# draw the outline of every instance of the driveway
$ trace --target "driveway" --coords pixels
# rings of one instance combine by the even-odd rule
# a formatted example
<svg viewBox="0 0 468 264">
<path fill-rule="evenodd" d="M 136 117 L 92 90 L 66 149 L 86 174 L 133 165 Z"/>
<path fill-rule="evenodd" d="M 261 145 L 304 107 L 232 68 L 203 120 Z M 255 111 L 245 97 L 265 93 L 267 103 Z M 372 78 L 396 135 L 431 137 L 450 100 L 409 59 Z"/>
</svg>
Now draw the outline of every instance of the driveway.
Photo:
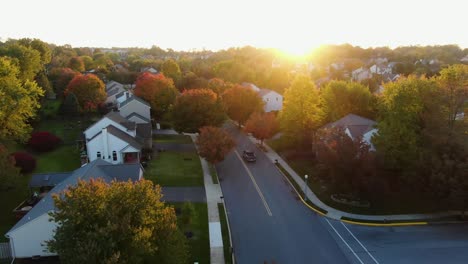
<svg viewBox="0 0 468 264">
<path fill-rule="evenodd" d="M 206 202 L 206 196 L 204 187 L 162 187 L 163 201 L 172 202 Z"/>
</svg>

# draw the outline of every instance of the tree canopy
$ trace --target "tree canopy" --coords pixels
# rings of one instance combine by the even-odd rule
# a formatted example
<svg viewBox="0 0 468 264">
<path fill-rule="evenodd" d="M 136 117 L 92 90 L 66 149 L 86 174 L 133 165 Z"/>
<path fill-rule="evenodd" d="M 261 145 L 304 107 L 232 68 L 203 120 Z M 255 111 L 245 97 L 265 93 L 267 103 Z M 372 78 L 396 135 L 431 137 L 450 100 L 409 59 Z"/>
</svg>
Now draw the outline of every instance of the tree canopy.
<svg viewBox="0 0 468 264">
<path fill-rule="evenodd" d="M 140 97 L 147 101 L 151 105 L 151 109 L 153 116 L 156 120 L 162 119 L 171 109 L 175 101 L 178 94 L 178 90 L 175 87 L 173 82 L 171 78 L 167 78 L 162 74 L 152 74 L 147 72 L 139 76 L 136 82 L 135 90 L 134 91 L 135 95 Z"/>
<path fill-rule="evenodd" d="M 85 75 L 78 75 L 73 78 L 68 85 L 65 94 L 73 93 L 76 97 L 79 103 L 81 109 L 86 112 L 92 111 L 96 110 L 98 106 L 104 102 L 106 98 L 105 85 L 96 75 L 92 74 Z"/>
<path fill-rule="evenodd" d="M 262 145 L 264 140 L 272 137 L 278 132 L 279 128 L 279 123 L 274 113 L 253 113 L 247 121 L 244 128 L 247 133 L 251 133 L 256 139 L 260 140 Z"/>
<path fill-rule="evenodd" d="M 205 159 L 212 164 L 218 163 L 224 160 L 225 156 L 235 147 L 235 143 L 231 136 L 227 132 L 220 128 L 211 126 L 208 126 L 200 128 L 200 133 L 197 138 L 196 142 L 198 149 L 199 155 Z"/>
<path fill-rule="evenodd" d="M 238 85 L 228 89 L 223 93 L 222 98 L 226 111 L 227 115 L 232 119 L 238 122 L 239 126 L 245 123 L 251 114 L 257 111 L 263 111 L 263 102 L 256 92 L 249 88 Z"/>
<path fill-rule="evenodd" d="M 143 180 L 135 183 L 129 182 L 113 182 L 109 184 L 100 179 L 87 182 L 81 181 L 59 195 L 54 195 L 54 202 L 57 209 L 50 214 L 53 221 L 58 224 L 54 237 L 51 241 L 47 241 L 47 245 L 50 251 L 57 252 L 63 263 L 186 263 L 188 254 L 187 247 L 184 236 L 177 228 L 175 210 L 161 202 L 161 187 L 153 185 L 151 181 Z"/>
<path fill-rule="evenodd" d="M 215 93 L 208 89 L 194 89 L 190 90 L 186 90 L 177 98 L 173 108 L 172 117 L 172 122 L 176 131 L 181 132 L 197 132 L 201 127 L 208 126 L 219 126 L 223 123 L 225 116 L 223 109 L 222 104 Z"/>
<path fill-rule="evenodd" d="M 178 64 L 172 59 L 168 59 L 162 64 L 162 68 L 161 70 L 164 75 L 170 78 L 174 81 L 174 83 L 178 84 L 181 79 L 182 76 L 181 71 Z"/>
</svg>

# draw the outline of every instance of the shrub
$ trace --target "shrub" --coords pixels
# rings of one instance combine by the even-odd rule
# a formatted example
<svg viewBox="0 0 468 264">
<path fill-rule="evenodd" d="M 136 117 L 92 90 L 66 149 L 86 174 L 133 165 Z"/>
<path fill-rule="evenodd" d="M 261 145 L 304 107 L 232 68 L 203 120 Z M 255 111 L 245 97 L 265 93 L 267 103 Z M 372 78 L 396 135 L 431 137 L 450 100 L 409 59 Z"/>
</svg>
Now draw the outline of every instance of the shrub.
<svg viewBox="0 0 468 264">
<path fill-rule="evenodd" d="M 41 131 L 43 132 L 36 132 L 32 134 L 28 144 L 32 149 L 36 151 L 43 152 L 51 151 L 58 147 L 61 142 L 60 138 L 51 133 L 46 131 Z"/>
<path fill-rule="evenodd" d="M 26 152 L 14 152 L 13 156 L 15 160 L 15 166 L 20 168 L 21 169 L 21 173 L 29 173 L 33 171 L 36 167 L 36 159 L 30 154 Z"/>
</svg>

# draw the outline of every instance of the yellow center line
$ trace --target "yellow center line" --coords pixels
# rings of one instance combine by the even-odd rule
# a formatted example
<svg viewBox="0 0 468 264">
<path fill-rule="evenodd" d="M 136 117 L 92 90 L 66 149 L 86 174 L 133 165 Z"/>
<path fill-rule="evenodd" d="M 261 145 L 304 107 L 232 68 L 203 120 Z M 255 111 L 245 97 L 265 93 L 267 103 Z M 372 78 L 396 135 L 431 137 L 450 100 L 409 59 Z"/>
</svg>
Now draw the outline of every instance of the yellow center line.
<svg viewBox="0 0 468 264">
<path fill-rule="evenodd" d="M 240 160 L 245 169 L 246 169 L 247 173 L 252 181 L 264 205 L 269 216 L 272 216 L 272 213 L 263 195 L 252 174 L 240 155 L 236 149 L 235 152 L 237 156 Z"/>
</svg>

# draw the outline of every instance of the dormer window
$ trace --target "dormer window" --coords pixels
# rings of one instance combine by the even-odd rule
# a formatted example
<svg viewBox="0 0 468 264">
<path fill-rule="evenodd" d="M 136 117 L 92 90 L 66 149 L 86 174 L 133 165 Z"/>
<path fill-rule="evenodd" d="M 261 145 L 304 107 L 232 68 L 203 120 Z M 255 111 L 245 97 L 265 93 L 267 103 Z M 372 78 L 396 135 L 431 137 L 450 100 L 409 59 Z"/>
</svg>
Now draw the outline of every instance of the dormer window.
<svg viewBox="0 0 468 264">
<path fill-rule="evenodd" d="M 101 152 L 97 152 L 97 158 L 101 158 Z"/>
</svg>

